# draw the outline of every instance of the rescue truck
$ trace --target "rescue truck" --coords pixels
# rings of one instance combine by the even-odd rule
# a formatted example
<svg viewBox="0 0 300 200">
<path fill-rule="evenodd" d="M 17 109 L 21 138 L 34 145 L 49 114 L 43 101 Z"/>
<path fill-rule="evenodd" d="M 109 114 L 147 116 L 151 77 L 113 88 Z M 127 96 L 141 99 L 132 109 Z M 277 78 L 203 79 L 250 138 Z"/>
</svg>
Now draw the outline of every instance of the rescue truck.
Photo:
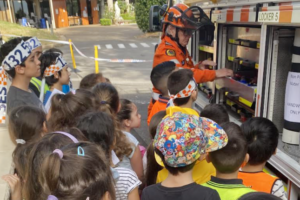
<svg viewBox="0 0 300 200">
<path fill-rule="evenodd" d="M 199 84 L 199 92 L 195 107 L 199 112 L 207 105 L 211 103 L 224 104 L 229 112 L 231 121 L 240 124 L 249 118 L 256 116 L 265 117 L 274 122 L 281 133 L 276 154 L 272 156 L 267 165 L 267 170 L 281 178 L 286 184 L 288 200 L 298 200 L 300 196 L 300 152 L 299 148 L 300 116 L 300 1 L 266 0 L 184 0 L 175 3 L 184 3 L 190 6 L 200 6 L 214 24 L 214 30 L 200 30 L 195 32 L 190 40 L 189 51 L 195 63 L 205 60 L 212 60 L 217 63 L 216 69 L 227 67 L 235 72 L 233 77 L 217 79 L 213 82 Z M 150 13 L 150 29 L 154 31 L 160 30 L 159 11 L 159 6 L 152 6 Z"/>
</svg>

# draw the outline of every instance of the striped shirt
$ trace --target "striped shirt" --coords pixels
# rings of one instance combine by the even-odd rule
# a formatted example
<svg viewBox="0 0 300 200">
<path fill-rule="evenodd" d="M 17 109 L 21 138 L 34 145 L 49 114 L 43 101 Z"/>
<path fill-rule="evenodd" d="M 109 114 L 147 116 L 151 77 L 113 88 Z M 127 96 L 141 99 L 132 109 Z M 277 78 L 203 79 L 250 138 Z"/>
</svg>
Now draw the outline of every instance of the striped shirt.
<svg viewBox="0 0 300 200">
<path fill-rule="evenodd" d="M 120 167 L 113 168 L 118 174 L 119 175 L 115 185 L 116 195 L 116 199 L 119 200 L 127 200 L 128 198 L 128 194 L 133 190 L 138 187 L 141 183 L 141 182 L 138 178 L 135 172 L 129 169 Z"/>
</svg>

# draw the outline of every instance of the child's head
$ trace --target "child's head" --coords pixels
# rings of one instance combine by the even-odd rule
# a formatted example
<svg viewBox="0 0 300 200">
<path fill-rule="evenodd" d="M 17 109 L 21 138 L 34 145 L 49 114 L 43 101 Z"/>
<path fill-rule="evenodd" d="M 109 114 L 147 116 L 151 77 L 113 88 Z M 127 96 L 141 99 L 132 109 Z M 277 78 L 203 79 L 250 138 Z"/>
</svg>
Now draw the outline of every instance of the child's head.
<svg viewBox="0 0 300 200">
<path fill-rule="evenodd" d="M 84 134 L 89 141 L 97 144 L 101 146 L 105 152 L 106 156 L 110 159 L 110 154 L 114 144 L 115 140 L 115 125 L 116 125 L 113 119 L 109 114 L 102 112 L 92 112 L 84 115 L 80 117 L 77 124 L 77 128 Z"/>
<path fill-rule="evenodd" d="M 0 63 L 2 63 L 2 67 L 13 80 L 17 75 L 25 76 L 29 78 L 36 77 L 40 76 L 40 63 L 39 58 L 42 52 L 42 48 L 40 43 L 37 38 L 25 37 L 16 38 L 12 39 L 1 46 L 0 51 Z"/>
<path fill-rule="evenodd" d="M 259 117 L 255 117 L 248 120 L 242 124 L 241 128 L 243 133 L 246 138 L 248 146 L 248 153 L 250 158 L 247 164 L 253 165 L 257 165 L 265 163 L 272 155 L 276 153 L 276 149 L 278 144 L 279 133 L 277 128 L 273 122 L 265 118 Z"/>
<path fill-rule="evenodd" d="M 197 98 L 197 85 L 194 80 L 193 77 L 193 72 L 189 69 L 181 69 L 179 70 L 174 72 L 169 76 L 167 86 L 168 86 L 168 90 L 170 94 L 171 100 L 173 95 L 175 97 L 173 101 L 174 105 L 179 106 L 181 106 L 187 104 L 190 100 L 195 101 Z"/>
<path fill-rule="evenodd" d="M 153 139 L 154 139 L 158 125 L 166 115 L 166 111 L 164 110 L 162 111 L 161 111 L 157 113 L 152 117 L 150 122 L 149 125 L 149 132 L 152 140 Z"/>
<path fill-rule="evenodd" d="M 22 106 L 15 108 L 10 112 L 9 117 L 9 122 L 8 126 L 9 132 L 13 140 L 13 141 L 20 142 L 19 144 L 21 144 L 21 142 L 36 141 L 41 138 L 42 134 L 42 133 L 46 132 L 45 128 L 46 116 L 45 112 L 42 110 L 36 107 L 30 106 Z"/>
<path fill-rule="evenodd" d="M 226 110 L 223 105 L 217 104 L 209 104 L 201 111 L 200 116 L 203 117 L 210 119 L 218 123 L 219 124 L 221 124 L 229 122 L 229 116 Z"/>
<path fill-rule="evenodd" d="M 86 139 L 82 133 L 77 129 L 73 128 L 68 131 L 68 133 L 62 132 L 58 132 L 50 133 L 46 134 L 43 138 L 33 146 L 28 157 L 26 168 L 26 174 L 25 178 L 26 180 L 24 189 L 25 199 L 42 199 L 38 197 L 40 197 L 42 190 L 42 186 L 37 180 L 40 169 L 43 162 L 45 158 L 49 155 L 56 149 L 58 149 L 71 143 L 77 143 L 80 141 L 85 141 Z"/>
<path fill-rule="evenodd" d="M 168 90 L 167 83 L 169 75 L 175 70 L 176 66 L 176 64 L 175 63 L 171 61 L 167 61 L 160 64 L 153 68 L 151 73 L 150 76 L 151 81 L 154 87 L 160 91 L 163 96 L 169 96 L 168 94 Z"/>
<path fill-rule="evenodd" d="M 122 99 L 120 100 L 121 106 L 121 108 L 117 114 L 118 119 L 121 124 L 123 127 L 132 128 L 139 128 L 141 123 L 141 116 L 138 111 L 137 106 L 132 102 L 126 99 Z"/>
<path fill-rule="evenodd" d="M 119 97 L 118 92 L 114 86 L 112 84 L 108 83 L 99 83 L 93 87 L 92 91 L 95 95 L 100 104 L 100 110 L 105 112 L 109 112 L 114 115 L 116 115 L 120 108 Z"/>
<path fill-rule="evenodd" d="M 16 141 L 17 145 L 13 153 L 13 161 L 15 165 L 16 170 L 21 180 L 23 180 L 25 176 L 25 166 L 29 152 L 33 143 L 39 140 L 42 136 L 42 134 L 46 132 L 45 123 L 46 119 L 46 115 L 43 110 L 35 107 L 29 106 L 21 106 L 14 109 L 10 112 L 9 122 L 8 127 L 10 135 L 13 141 Z"/>
<path fill-rule="evenodd" d="M 274 195 L 268 193 L 260 192 L 251 192 L 249 193 L 248 193 L 240 197 L 238 200 L 280 200 L 282 199 Z"/>
<path fill-rule="evenodd" d="M 115 193 L 112 174 L 111 172 L 109 163 L 103 152 L 102 148 L 92 143 L 79 143 L 77 144 L 70 144 L 64 147 L 56 149 L 47 156 L 45 158 L 42 163 L 38 178 L 43 190 L 39 199 L 49 199 L 50 194 L 53 198 L 61 199 L 84 200 L 88 199 L 103 200 L 115 199 Z"/>
<path fill-rule="evenodd" d="M 245 138 L 239 126 L 232 122 L 230 122 L 222 124 L 222 128 L 224 129 L 227 134 L 228 138 L 228 144 L 223 148 L 219 150 L 209 153 L 208 158 L 207 156 L 208 161 L 211 161 L 218 172 L 225 174 L 230 174 L 238 171 L 242 164 L 247 162 L 248 161 L 247 148 L 247 143 Z"/>
<path fill-rule="evenodd" d="M 96 84 L 103 82 L 106 82 L 106 80 L 103 76 L 102 73 L 92 73 L 87 75 L 81 80 L 79 88 L 81 89 L 85 89 L 89 90 L 93 88 Z"/>
<path fill-rule="evenodd" d="M 50 51 L 45 53 L 40 57 L 41 65 L 41 74 L 42 78 L 44 76 L 46 80 L 46 82 L 49 86 L 53 86 L 55 84 L 64 85 L 69 83 L 70 79 L 70 73 L 68 70 L 68 66 L 66 62 L 64 60 L 59 52 Z"/>
<path fill-rule="evenodd" d="M 215 151 L 222 148 L 227 144 L 228 139 L 224 130 L 216 123 L 210 119 L 200 118 L 194 115 L 190 115 L 179 112 L 175 112 L 172 116 L 168 116 L 162 120 L 157 129 L 157 133 L 154 139 L 155 152 L 160 156 L 166 169 L 173 175 L 177 175 L 191 170 L 196 162 L 200 157 L 202 155 L 209 152 Z"/>
<path fill-rule="evenodd" d="M 51 102 L 51 107 L 49 112 L 47 116 L 48 120 L 47 122 L 47 126 L 50 131 L 55 131 L 67 129 L 71 127 L 76 126 L 77 120 L 79 117 L 90 111 L 94 110 L 99 106 L 92 92 L 85 90 L 78 89 L 74 95 L 72 92 L 65 94 L 57 94 L 52 97 Z"/>
</svg>

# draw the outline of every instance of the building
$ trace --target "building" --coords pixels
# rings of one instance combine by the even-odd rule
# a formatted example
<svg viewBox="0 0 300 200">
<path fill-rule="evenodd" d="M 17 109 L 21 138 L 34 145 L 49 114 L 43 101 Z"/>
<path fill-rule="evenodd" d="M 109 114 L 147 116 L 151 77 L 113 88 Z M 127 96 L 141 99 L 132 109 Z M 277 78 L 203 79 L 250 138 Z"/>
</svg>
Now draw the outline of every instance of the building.
<svg viewBox="0 0 300 200">
<path fill-rule="evenodd" d="M 74 25 L 81 25 L 98 24 L 99 22 L 101 0 L 0 0 L 0 20 L 14 23 L 18 23 L 22 24 L 22 19 L 26 19 L 25 21 L 36 27 L 41 27 L 41 19 L 46 19 L 50 24 L 51 18 L 55 20 L 52 21 L 54 28 L 68 27 Z"/>
</svg>

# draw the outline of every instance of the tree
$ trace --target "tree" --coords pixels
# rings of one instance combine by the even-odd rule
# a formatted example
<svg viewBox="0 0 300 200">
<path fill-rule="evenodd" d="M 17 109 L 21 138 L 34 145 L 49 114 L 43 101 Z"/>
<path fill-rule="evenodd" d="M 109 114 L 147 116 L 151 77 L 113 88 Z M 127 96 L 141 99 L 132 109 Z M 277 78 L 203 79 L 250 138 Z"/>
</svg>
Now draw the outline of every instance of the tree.
<svg viewBox="0 0 300 200">
<path fill-rule="evenodd" d="M 135 15 L 137 24 L 139 28 L 140 29 L 144 32 L 147 32 L 149 29 L 149 17 L 150 7 L 153 5 L 159 5 L 161 6 L 167 2 L 166 0 L 136 0 L 135 9 Z"/>
<path fill-rule="evenodd" d="M 113 0 L 107 0 L 108 9 L 109 11 L 113 11 Z"/>
</svg>

